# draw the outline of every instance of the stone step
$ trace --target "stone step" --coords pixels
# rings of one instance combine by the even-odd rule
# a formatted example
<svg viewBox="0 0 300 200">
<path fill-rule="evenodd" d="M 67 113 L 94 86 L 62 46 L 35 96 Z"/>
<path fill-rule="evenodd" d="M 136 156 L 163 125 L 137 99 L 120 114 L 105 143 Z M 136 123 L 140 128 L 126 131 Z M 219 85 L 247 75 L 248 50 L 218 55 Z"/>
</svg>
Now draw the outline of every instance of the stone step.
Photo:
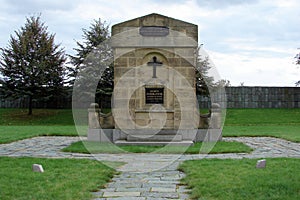
<svg viewBox="0 0 300 200">
<path fill-rule="evenodd" d="M 174 141 L 170 142 L 166 141 L 132 141 L 122 140 L 118 140 L 114 142 L 116 143 L 114 144 L 119 145 L 129 145 L 127 146 L 134 145 L 152 146 L 163 146 L 167 145 L 178 146 L 192 146 L 194 144 L 193 141 Z"/>
<path fill-rule="evenodd" d="M 179 134 L 175 135 L 163 135 L 159 134 L 153 135 L 136 134 L 134 135 L 128 135 L 127 137 L 127 141 L 178 141 L 182 141 L 182 135 Z"/>
<path fill-rule="evenodd" d="M 179 130 L 173 129 L 169 128 L 171 129 L 128 129 L 124 131 L 121 131 L 125 133 L 125 134 L 129 133 L 133 135 L 140 135 L 138 134 L 145 135 L 152 135 L 156 134 L 163 135 L 174 135 L 178 134 Z"/>
</svg>

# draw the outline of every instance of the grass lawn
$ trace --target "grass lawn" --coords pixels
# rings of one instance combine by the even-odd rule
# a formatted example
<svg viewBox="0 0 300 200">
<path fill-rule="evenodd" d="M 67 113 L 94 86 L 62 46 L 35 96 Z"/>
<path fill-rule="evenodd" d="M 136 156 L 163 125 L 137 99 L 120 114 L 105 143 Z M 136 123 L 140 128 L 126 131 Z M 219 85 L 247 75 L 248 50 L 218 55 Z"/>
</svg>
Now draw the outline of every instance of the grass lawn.
<svg viewBox="0 0 300 200">
<path fill-rule="evenodd" d="M 218 160 L 218 159 L 186 161 L 178 168 L 185 172 L 187 176 L 181 181 L 192 189 L 191 197 L 195 199 L 216 200 L 248 199 L 263 200 L 272 200 L 277 199 L 294 200 L 299 199 L 300 191 L 300 159 L 282 158 L 267 159 L 267 167 L 264 169 L 256 169 L 255 166 L 257 160 L 246 159 L 238 160 Z"/>
<path fill-rule="evenodd" d="M 74 125 L 72 113 L 72 109 L 33 109 L 33 116 L 27 116 L 27 109 L 0 109 L 0 143 L 7 143 L 19 140 L 37 136 L 55 136 L 79 136 Z M 77 127 L 82 129 L 87 130 L 87 126 L 83 126 L 81 127 Z M 85 130 L 80 132 L 86 132 Z"/>
<path fill-rule="evenodd" d="M 20 140 L 37 136 L 78 136 L 78 134 L 76 131 L 75 126 L 63 126 L 53 125 L 51 126 L 0 126 L 0 131 L 1 129 L 0 136 L 0 143 L 9 143 L 13 141 Z M 82 127 L 83 129 L 87 129 L 87 127 Z"/>
<path fill-rule="evenodd" d="M 71 159 L 51 159 L 29 158 L 16 158 L 0 157 L 0 175 L 1 179 L 0 184 L 0 200 L 21 199 L 41 199 L 45 200 L 60 199 L 70 200 L 77 199 L 91 199 L 92 196 L 90 192 L 96 191 L 104 186 L 113 176 L 116 172 L 112 169 L 96 161 L 92 160 L 78 159 L 79 160 Z M 42 164 L 45 171 L 44 173 L 37 173 L 31 171 L 32 164 Z"/>
<path fill-rule="evenodd" d="M 269 136 L 283 138 L 291 141 L 300 142 L 300 109 L 227 109 L 225 125 L 223 132 L 223 136 Z M 0 109 L 0 143 L 7 143 L 18 140 L 43 135 L 56 135 L 77 136 L 78 134 L 75 128 L 71 109 L 33 109 L 33 116 L 28 116 L 26 109 Z M 79 131 L 83 134 L 86 133 L 87 126 L 81 126 L 84 131 Z M 105 110 L 106 112 L 110 110 Z M 88 119 L 83 119 L 84 121 Z"/>
<path fill-rule="evenodd" d="M 223 136 L 266 136 L 282 138 L 288 140 L 296 142 L 300 142 L 300 109 L 227 109 L 227 113 L 226 117 L 225 124 L 223 131 Z"/>
<path fill-rule="evenodd" d="M 23 126 L 37 125 L 41 126 L 58 125 L 62 126 L 69 125 L 74 125 L 72 111 L 71 109 L 33 109 L 33 114 L 29 116 L 28 114 L 27 116 L 27 109 L 8 109 L 0 108 L 0 125 L 3 126 L 8 126 L 12 125 Z"/>
<path fill-rule="evenodd" d="M 198 142 L 193 146 L 188 147 L 188 148 L 180 146 L 168 146 L 163 148 L 158 146 L 116 146 L 110 143 L 89 142 L 87 141 L 80 141 L 70 145 L 70 146 L 62 150 L 66 152 L 83 153 L 129 153 L 127 152 L 136 153 L 172 153 L 174 154 L 179 153 L 196 154 L 203 153 L 200 150 L 202 143 Z M 252 149 L 242 143 L 236 142 L 217 142 L 213 149 L 209 152 L 210 154 L 221 153 L 248 153 L 252 151 Z"/>
<path fill-rule="evenodd" d="M 294 109 L 227 109 L 225 125 L 229 126 L 236 125 L 289 125 L 300 125 L 300 111 L 299 107 Z"/>
<path fill-rule="evenodd" d="M 232 136 L 236 137 L 241 136 L 252 136 L 250 137 L 260 136 L 277 137 L 296 142 L 300 142 L 300 125 L 259 125 L 255 126 L 225 126 L 223 130 L 223 136 Z"/>
</svg>

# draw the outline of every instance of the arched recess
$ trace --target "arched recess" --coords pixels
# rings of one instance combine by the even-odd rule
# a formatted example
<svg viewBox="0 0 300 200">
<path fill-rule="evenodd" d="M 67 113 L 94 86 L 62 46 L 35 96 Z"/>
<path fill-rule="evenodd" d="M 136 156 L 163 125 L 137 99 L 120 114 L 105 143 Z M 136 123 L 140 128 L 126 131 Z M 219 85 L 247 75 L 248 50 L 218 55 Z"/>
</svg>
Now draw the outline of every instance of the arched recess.
<svg viewBox="0 0 300 200">
<path fill-rule="evenodd" d="M 147 64 L 148 62 L 152 61 L 155 56 L 157 59 L 157 61 L 162 62 L 164 67 L 168 67 L 169 65 L 168 59 L 163 55 L 164 54 L 160 52 L 156 50 L 157 51 L 150 52 L 143 57 L 143 64 Z"/>
</svg>

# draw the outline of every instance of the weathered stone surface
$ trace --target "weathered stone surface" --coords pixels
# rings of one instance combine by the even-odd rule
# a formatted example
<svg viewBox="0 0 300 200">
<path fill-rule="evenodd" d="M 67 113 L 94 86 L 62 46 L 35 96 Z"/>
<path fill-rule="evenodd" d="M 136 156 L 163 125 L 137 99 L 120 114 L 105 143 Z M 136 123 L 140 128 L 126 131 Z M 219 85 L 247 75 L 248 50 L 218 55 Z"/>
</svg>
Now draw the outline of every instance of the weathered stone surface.
<svg viewBox="0 0 300 200">
<path fill-rule="evenodd" d="M 32 167 L 33 172 L 38 172 L 43 173 L 44 171 L 43 166 L 39 164 L 33 164 Z"/>
<path fill-rule="evenodd" d="M 266 160 L 264 159 L 260 160 L 258 160 L 256 166 L 256 168 L 265 168 L 266 166 Z"/>
<path fill-rule="evenodd" d="M 151 190 L 151 192 L 166 192 L 167 193 L 176 192 L 176 188 L 172 188 L 162 187 L 152 187 Z"/>
<path fill-rule="evenodd" d="M 99 110 L 99 105 L 97 103 L 93 103 L 90 106 L 89 110 L 88 108 L 89 115 L 88 113 L 89 117 L 88 115 L 89 123 L 88 121 L 89 125 L 90 130 L 91 129 L 95 129 L 100 128 L 99 116 L 100 108 Z"/>
<path fill-rule="evenodd" d="M 104 192 L 103 197 L 136 197 L 140 196 L 141 193 L 139 192 Z"/>
<path fill-rule="evenodd" d="M 139 129 L 161 129 L 165 130 L 190 129 L 198 130 L 199 119 L 195 93 L 195 72 L 194 68 L 196 57 L 198 30 L 196 25 L 186 22 L 157 14 L 151 14 L 117 24 L 112 27 L 112 32 L 114 55 L 115 60 L 114 64 L 115 74 L 114 110 L 115 128 L 120 130 Z M 128 136 L 126 140 L 144 142 L 161 141 L 163 142 L 169 140 L 169 136 L 162 136 L 158 135 L 150 139 L 142 139 L 146 137 L 138 137 Z M 129 107 L 130 117 L 125 113 L 119 111 Z M 174 139 L 179 142 L 183 140 L 181 136 L 175 136 Z M 132 87 L 135 91 L 131 95 L 127 89 Z M 123 144 L 123 141 L 113 141 L 119 144 Z M 128 70 L 134 72 L 130 74 L 124 72 Z M 188 140 L 192 137 L 185 137 Z"/>
<path fill-rule="evenodd" d="M 300 108 L 300 87 L 284 87 L 286 88 L 280 87 L 226 87 L 226 94 L 222 94 L 218 97 L 221 102 L 225 102 L 227 96 L 227 108 Z M 202 108 L 206 108 L 210 107 L 211 102 L 208 98 L 201 96 L 198 97 L 199 106 Z M 212 98 L 216 99 L 215 95 L 211 94 Z"/>
</svg>

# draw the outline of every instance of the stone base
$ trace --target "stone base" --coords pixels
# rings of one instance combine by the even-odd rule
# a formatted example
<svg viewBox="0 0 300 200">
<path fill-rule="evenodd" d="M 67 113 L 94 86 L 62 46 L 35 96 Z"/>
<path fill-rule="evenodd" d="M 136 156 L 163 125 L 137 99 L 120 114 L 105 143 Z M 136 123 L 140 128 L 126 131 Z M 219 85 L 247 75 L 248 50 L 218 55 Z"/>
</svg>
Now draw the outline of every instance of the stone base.
<svg viewBox="0 0 300 200">
<path fill-rule="evenodd" d="M 168 143 L 171 142 L 190 141 L 194 142 L 207 141 L 205 142 L 212 141 L 222 141 L 222 129 L 209 129 L 187 130 L 163 130 L 159 131 L 151 130 L 130 130 L 124 131 L 116 129 L 89 129 L 87 135 L 88 137 L 88 141 L 105 142 L 110 142 L 114 143 L 117 141 L 124 141 L 141 142 L 145 141 L 162 142 Z"/>
<path fill-rule="evenodd" d="M 182 141 L 182 135 L 160 135 L 156 134 L 158 135 L 128 135 L 127 137 L 127 141 L 170 141 Z"/>
<path fill-rule="evenodd" d="M 221 141 L 222 139 L 222 129 L 198 129 L 197 134 L 194 141 L 196 142 L 200 142 L 203 141 L 208 142 Z"/>
<path fill-rule="evenodd" d="M 88 129 L 87 139 L 88 141 L 101 142 L 113 142 L 113 130 L 115 129 Z"/>
<path fill-rule="evenodd" d="M 172 142 L 163 141 L 157 142 L 159 141 L 132 141 L 122 140 L 118 140 L 114 142 L 116 143 L 114 144 L 119 145 L 129 145 L 127 146 L 134 145 L 152 146 L 163 146 L 167 145 L 178 146 L 192 146 L 194 144 L 193 141 L 170 141 Z"/>
</svg>

